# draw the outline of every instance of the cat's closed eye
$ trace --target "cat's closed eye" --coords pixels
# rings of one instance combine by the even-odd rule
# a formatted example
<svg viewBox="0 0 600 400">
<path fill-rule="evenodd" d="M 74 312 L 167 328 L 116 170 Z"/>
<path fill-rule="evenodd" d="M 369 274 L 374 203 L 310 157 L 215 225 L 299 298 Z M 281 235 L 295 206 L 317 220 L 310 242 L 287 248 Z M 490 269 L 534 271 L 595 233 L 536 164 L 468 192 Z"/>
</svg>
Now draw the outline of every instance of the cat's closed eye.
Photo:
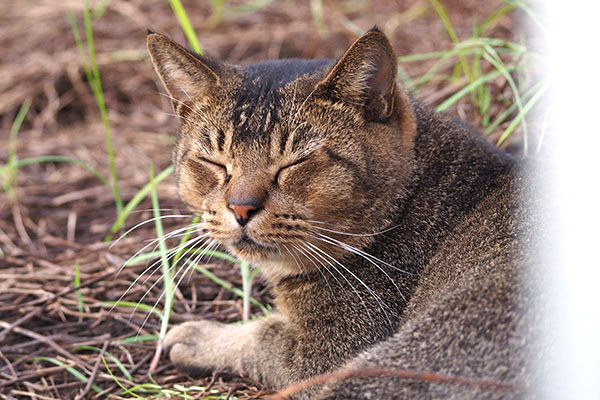
<svg viewBox="0 0 600 400">
<path fill-rule="evenodd" d="M 231 180 L 231 175 L 229 174 L 226 166 L 218 162 L 209 159 L 203 156 L 194 156 L 194 162 L 200 163 L 208 167 L 212 170 L 218 174 L 222 176 L 224 184 L 226 184 Z"/>
<path fill-rule="evenodd" d="M 309 159 L 307 157 L 303 157 L 286 165 L 278 170 L 275 176 L 274 181 L 276 184 L 281 185 L 292 171 L 298 166 L 301 164 L 305 163 Z"/>
</svg>

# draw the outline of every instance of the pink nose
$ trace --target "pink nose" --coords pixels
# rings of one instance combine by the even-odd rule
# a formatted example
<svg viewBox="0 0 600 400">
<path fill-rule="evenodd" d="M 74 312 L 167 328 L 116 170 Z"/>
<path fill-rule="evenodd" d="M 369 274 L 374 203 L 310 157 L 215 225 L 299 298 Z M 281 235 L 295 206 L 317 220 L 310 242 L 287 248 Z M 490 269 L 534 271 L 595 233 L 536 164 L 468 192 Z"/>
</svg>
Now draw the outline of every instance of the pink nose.
<svg viewBox="0 0 600 400">
<path fill-rule="evenodd" d="M 234 213 L 238 222 L 241 225 L 245 225 L 254 211 L 255 211 L 259 208 L 257 206 L 245 204 L 243 205 L 232 204 L 227 205 Z"/>
</svg>

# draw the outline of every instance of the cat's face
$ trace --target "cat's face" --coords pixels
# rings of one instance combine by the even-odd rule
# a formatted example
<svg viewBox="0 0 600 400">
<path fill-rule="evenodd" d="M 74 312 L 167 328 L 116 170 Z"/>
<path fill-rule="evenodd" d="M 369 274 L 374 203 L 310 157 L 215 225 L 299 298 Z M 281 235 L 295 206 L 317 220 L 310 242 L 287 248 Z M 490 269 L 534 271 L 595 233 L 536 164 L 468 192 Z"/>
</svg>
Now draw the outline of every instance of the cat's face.
<svg viewBox="0 0 600 400">
<path fill-rule="evenodd" d="M 414 124 L 412 117 L 395 103 L 407 100 L 397 90 L 394 82 L 395 66 L 389 65 L 387 51 L 362 50 L 356 42 L 340 62 L 291 60 L 262 63 L 243 68 L 230 66 L 205 59 L 196 59 L 161 35 L 149 35 L 149 47 L 158 72 L 174 100 L 174 107 L 181 120 L 182 128 L 175 150 L 175 161 L 180 195 L 189 208 L 202 217 L 202 234 L 224 246 L 237 257 L 263 267 L 267 275 L 274 279 L 319 268 L 334 268 L 343 255 L 366 246 L 373 237 L 368 235 L 387 228 L 393 199 L 398 196 L 408 169 Z M 361 52 L 370 51 L 368 55 L 351 53 L 357 46 Z"/>
</svg>

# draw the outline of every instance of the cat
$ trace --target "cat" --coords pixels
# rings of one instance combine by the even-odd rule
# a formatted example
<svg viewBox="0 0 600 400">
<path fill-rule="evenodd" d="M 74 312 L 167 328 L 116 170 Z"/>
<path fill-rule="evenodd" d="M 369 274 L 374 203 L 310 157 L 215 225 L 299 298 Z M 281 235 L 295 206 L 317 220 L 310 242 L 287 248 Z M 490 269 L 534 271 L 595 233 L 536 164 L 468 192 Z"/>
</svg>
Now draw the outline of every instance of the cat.
<svg viewBox="0 0 600 400">
<path fill-rule="evenodd" d="M 293 394 L 298 399 L 482 398 L 527 398 L 535 395 L 531 388 L 541 351 L 535 338 L 540 328 L 540 315 L 535 297 L 536 261 L 536 198 L 533 181 L 514 159 L 489 143 L 469 126 L 434 112 L 410 96 L 396 83 L 397 63 L 391 44 L 384 34 L 375 27 L 356 40 L 338 60 L 273 60 L 238 66 L 191 53 L 162 34 L 149 32 L 146 40 L 153 64 L 167 91 L 181 126 L 173 156 L 180 197 L 203 220 L 200 234 L 214 240 L 238 258 L 258 266 L 271 285 L 276 311 L 261 320 L 234 326 L 206 320 L 186 322 L 169 331 L 164 341 L 173 364 L 193 376 L 218 369 L 250 376 L 270 388 L 280 389 L 314 376 L 340 369 L 368 372 L 344 379 L 331 379 Z M 435 374 L 434 378 L 414 378 L 384 372 L 405 370 Z M 439 376 L 457 378 L 445 383 Z"/>
</svg>

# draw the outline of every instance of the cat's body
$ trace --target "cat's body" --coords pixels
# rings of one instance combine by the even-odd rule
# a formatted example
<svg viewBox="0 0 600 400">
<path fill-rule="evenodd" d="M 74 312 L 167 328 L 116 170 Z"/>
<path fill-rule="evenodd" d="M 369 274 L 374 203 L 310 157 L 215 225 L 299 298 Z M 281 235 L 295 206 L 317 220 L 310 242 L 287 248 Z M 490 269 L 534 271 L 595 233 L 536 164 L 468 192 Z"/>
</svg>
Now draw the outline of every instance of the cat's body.
<svg viewBox="0 0 600 400">
<path fill-rule="evenodd" d="M 180 192 L 185 202 L 204 219 L 204 235 L 217 241 L 239 257 L 261 266 L 264 274 L 272 283 L 277 312 L 259 321 L 233 327 L 207 321 L 187 322 L 173 329 L 165 338 L 173 363 L 189 373 L 225 369 L 245 374 L 277 389 L 337 368 L 408 370 L 513 384 L 512 388 L 490 388 L 475 382 L 452 383 L 379 376 L 349 378 L 296 394 L 304 398 L 493 398 L 523 397 L 522 386 L 530 384 L 536 351 L 532 336 L 538 324 L 529 269 L 536 255 L 532 188 L 513 160 L 466 127 L 432 112 L 404 94 L 395 84 L 395 58 L 386 37 L 375 29 L 357 40 L 340 60 L 286 60 L 236 67 L 193 56 L 160 34 L 150 34 L 147 41 L 156 68 L 173 99 L 173 105 L 183 124 L 175 154 Z"/>
</svg>

